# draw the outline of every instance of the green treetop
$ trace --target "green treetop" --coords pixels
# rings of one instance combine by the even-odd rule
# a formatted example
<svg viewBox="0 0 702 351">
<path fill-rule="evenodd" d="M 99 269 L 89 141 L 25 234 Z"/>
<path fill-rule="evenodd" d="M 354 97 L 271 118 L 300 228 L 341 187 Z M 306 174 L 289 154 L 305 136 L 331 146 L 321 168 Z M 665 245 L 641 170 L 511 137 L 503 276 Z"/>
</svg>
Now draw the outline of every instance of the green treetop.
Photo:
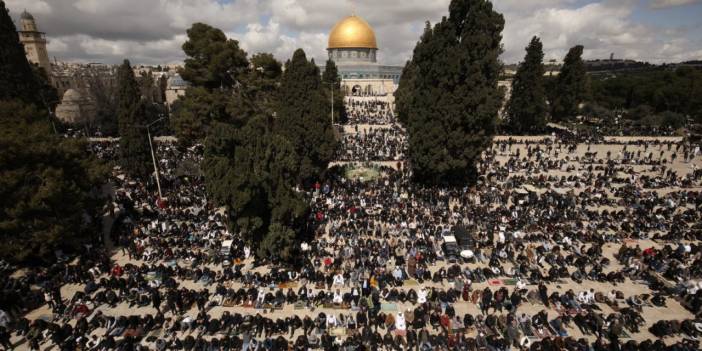
<svg viewBox="0 0 702 351">
<path fill-rule="evenodd" d="M 244 72 L 248 70 L 247 54 L 239 46 L 238 41 L 229 39 L 225 35 L 221 30 L 202 23 L 196 23 L 187 31 L 188 39 L 182 47 L 186 55 L 185 66 L 180 72 L 181 77 L 195 86 L 201 86 L 208 89 L 225 88 L 231 88 Z"/>
</svg>

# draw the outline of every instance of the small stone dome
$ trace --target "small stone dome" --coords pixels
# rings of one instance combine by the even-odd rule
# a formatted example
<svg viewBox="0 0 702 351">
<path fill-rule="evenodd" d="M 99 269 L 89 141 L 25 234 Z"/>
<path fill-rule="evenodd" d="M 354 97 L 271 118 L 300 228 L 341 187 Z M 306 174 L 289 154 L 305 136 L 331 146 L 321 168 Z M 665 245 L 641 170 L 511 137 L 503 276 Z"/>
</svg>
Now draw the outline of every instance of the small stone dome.
<svg viewBox="0 0 702 351">
<path fill-rule="evenodd" d="M 32 20 L 33 22 L 34 18 L 33 15 L 32 15 L 28 12 L 25 9 L 21 14 L 20 18 L 24 20 Z"/>
<path fill-rule="evenodd" d="M 170 89 L 183 89 L 188 87 L 189 85 L 179 74 L 175 74 L 171 76 L 170 76 L 167 81 L 167 88 Z"/>
<path fill-rule="evenodd" d="M 93 120 L 96 111 L 94 104 L 90 100 L 86 98 L 79 92 L 73 89 L 68 89 L 64 94 L 60 105 L 56 109 L 55 114 L 58 119 L 65 123 L 74 124 L 84 124 Z"/>
<path fill-rule="evenodd" d="M 64 94 L 62 99 L 62 103 L 71 102 L 77 102 L 83 99 L 82 94 L 77 91 L 78 90 L 72 89 L 68 89 Z"/>
</svg>

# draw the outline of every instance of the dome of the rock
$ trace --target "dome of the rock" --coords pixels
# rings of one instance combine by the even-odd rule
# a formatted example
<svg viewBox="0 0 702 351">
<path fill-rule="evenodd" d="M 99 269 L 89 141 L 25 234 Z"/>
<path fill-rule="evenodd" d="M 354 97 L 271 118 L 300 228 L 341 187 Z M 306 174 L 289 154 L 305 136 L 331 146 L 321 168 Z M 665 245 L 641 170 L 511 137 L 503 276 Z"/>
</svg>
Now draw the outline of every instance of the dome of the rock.
<svg viewBox="0 0 702 351">
<path fill-rule="evenodd" d="M 366 21 L 359 17 L 354 15 L 355 16 L 348 16 L 337 23 L 333 28 L 330 33 L 328 44 L 328 49 L 358 48 L 377 49 L 377 45 L 375 33 L 373 29 Z"/>
</svg>

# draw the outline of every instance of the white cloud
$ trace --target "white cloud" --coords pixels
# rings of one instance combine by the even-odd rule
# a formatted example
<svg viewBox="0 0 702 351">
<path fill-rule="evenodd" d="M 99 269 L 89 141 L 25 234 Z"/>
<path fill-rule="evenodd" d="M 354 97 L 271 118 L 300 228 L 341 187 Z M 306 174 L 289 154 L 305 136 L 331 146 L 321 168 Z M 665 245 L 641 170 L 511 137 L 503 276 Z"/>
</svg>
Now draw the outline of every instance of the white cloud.
<svg viewBox="0 0 702 351">
<path fill-rule="evenodd" d="M 661 9 L 681 6 L 693 4 L 702 2 L 699 0 L 651 0 L 650 7 L 654 9 Z"/>
<path fill-rule="evenodd" d="M 41 0 L 5 0 L 6 7 L 10 9 L 12 15 L 17 15 L 26 10 L 31 13 L 37 15 L 46 15 L 51 13 L 52 9 L 51 5 L 47 1 Z"/>
<path fill-rule="evenodd" d="M 546 59 L 561 59 L 573 45 L 581 44 L 585 46 L 584 58 L 606 58 L 611 53 L 620 58 L 624 57 L 652 62 L 669 62 L 694 58 L 694 48 L 701 44 L 684 39 L 684 44 L 680 43 L 680 38 L 684 38 L 684 30 L 670 33 L 632 21 L 631 16 L 637 3 L 633 1 L 612 1 L 588 4 L 580 7 L 570 7 L 538 9 L 525 16 L 514 12 L 505 12 L 506 24 L 504 35 L 505 52 L 502 58 L 507 62 L 517 62 L 523 58 L 524 48 L 533 35 L 540 36 L 544 45 Z M 678 48 L 673 57 L 672 46 Z"/>
<path fill-rule="evenodd" d="M 327 33 L 337 21 L 354 12 L 368 21 L 375 29 L 380 49 L 379 59 L 385 64 L 403 64 L 410 56 L 427 20 L 436 23 L 446 14 L 450 0 L 363 0 L 345 1 L 309 0 L 5 0 L 16 19 L 24 8 L 34 14 L 41 30 L 48 32 L 50 55 L 65 60 L 77 60 L 116 63 L 126 57 L 137 63 L 159 63 L 183 60 L 181 46 L 185 39 L 185 31 L 193 22 L 203 22 L 220 28 L 251 54 L 258 52 L 270 52 L 284 62 L 296 48 L 302 48 L 319 63 L 326 60 Z M 585 44 L 587 58 L 607 58 L 612 51 L 618 57 L 627 57 L 658 62 L 698 58 L 702 43 L 695 35 L 696 28 L 688 23 L 661 28 L 635 21 L 632 17 L 634 9 L 646 10 L 650 7 L 680 5 L 692 0 L 654 0 L 647 2 L 632 0 L 602 0 L 585 3 L 581 0 L 494 0 L 495 9 L 504 14 L 506 25 L 503 35 L 504 53 L 503 60 L 508 63 L 520 61 L 524 54 L 524 48 L 534 34 L 542 37 L 547 58 L 561 59 L 570 47 L 577 44 Z"/>
</svg>

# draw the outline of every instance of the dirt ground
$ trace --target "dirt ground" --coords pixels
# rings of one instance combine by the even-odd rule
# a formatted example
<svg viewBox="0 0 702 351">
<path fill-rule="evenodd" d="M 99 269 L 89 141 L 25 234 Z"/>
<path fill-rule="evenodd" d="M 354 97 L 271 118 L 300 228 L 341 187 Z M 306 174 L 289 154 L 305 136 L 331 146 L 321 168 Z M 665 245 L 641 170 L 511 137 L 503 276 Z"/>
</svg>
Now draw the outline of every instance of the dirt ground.
<svg viewBox="0 0 702 351">
<path fill-rule="evenodd" d="M 558 284 L 551 284 L 548 290 L 564 292 L 571 288 L 577 292 L 591 289 L 606 294 L 613 289 L 620 290 L 627 296 L 637 294 L 652 293 L 645 284 L 627 279 L 625 283 L 615 285 L 586 281 L 579 285 L 569 280 Z M 653 306 L 644 307 L 642 314 L 648 324 L 641 328 L 641 332 L 630 336 L 635 340 L 656 339 L 646 329 L 658 320 L 694 318 L 694 316 L 673 299 L 668 298 L 667 307 L 661 308 Z M 263 313 L 270 318 L 283 318 L 295 315 L 302 316 L 306 315 L 315 316 L 321 311 L 328 313 L 351 313 L 351 310 L 311 309 L 294 310 L 293 306 L 287 305 L 284 309 L 271 312 L 241 307 L 216 307 L 208 312 L 214 317 L 219 317 L 225 311 L 247 314 Z M 104 314 L 118 316 L 154 314 L 156 310 L 150 307 L 138 308 L 130 308 L 127 303 L 123 303 L 114 308 L 103 306 L 98 307 Z M 702 158 L 698 157 L 691 163 L 682 163 L 682 154 L 678 154 L 677 161 L 667 165 L 682 176 L 702 166 Z M 597 144 L 591 146 L 590 152 L 597 152 L 599 158 L 604 158 L 607 151 L 611 152 L 613 158 L 617 158 L 618 152 L 622 150 L 622 145 L 607 144 L 603 145 Z M 477 316 L 480 312 L 476 305 L 469 302 L 457 301 L 454 306 L 457 314 L 470 313 Z M 607 244 L 604 248 L 604 256 L 610 259 L 611 265 L 607 270 L 621 269 L 613 255 L 619 246 L 615 244 Z M 41 318 L 47 319 L 51 317 L 51 312 L 47 305 L 27 313 L 26 317 L 31 320 Z M 532 315 L 542 310 L 545 306 L 526 303 L 519 307 L 518 313 L 527 313 Z M 66 285 L 61 288 L 63 298 L 71 298 L 75 292 L 82 290 L 84 286 Z M 116 263 L 123 265 L 129 263 L 139 265 L 140 261 L 131 261 L 118 250 L 113 257 Z M 189 281 L 183 281 L 181 285 L 198 290 L 206 288 L 214 291 L 214 285 L 205 286 Z M 593 342 L 595 337 L 582 335 L 576 327 L 567 330 L 571 336 L 578 338 L 583 337 Z M 662 243 L 645 240 L 637 243 L 642 247 L 661 247 Z M 644 174 L 654 174 L 648 170 L 648 166 L 634 166 L 630 167 L 638 172 L 644 171 Z M 578 146 L 576 154 L 582 157 L 589 146 L 582 144 Z M 607 305 L 597 304 L 605 315 L 614 312 Z M 522 157 L 526 155 L 525 145 L 515 145 L 510 152 L 514 152 L 520 147 Z M 657 158 L 661 150 L 656 146 L 651 146 L 645 154 L 652 151 Z M 671 191 L 679 190 L 679 188 L 661 188 L 654 191 L 664 194 Z M 410 304 L 398 304 L 398 310 L 405 310 L 412 307 Z M 418 284 L 407 284 L 403 289 L 420 289 Z M 633 151 L 641 150 L 644 154 L 643 148 L 629 145 L 626 150 Z M 488 283 L 475 283 L 473 289 L 483 289 Z M 668 159 L 675 150 L 669 151 L 664 147 L 664 158 Z M 508 155 L 502 154 L 497 158 L 502 164 L 508 159 Z M 558 312 L 548 309 L 550 319 L 556 317 Z M 568 155 L 563 149 L 558 158 L 571 157 L 575 155 Z M 193 308 L 188 314 L 194 317 L 198 312 Z M 429 287 L 438 285 L 425 281 L 424 286 Z M 679 339 L 668 337 L 665 341 L 669 343 Z M 393 167 L 398 163 L 393 161 L 384 164 Z M 18 346 L 18 350 L 25 349 L 26 344 Z M 430 270 L 438 270 L 442 265 L 437 265 Z M 701 191 L 700 187 L 688 190 Z M 210 267 L 215 270 L 221 270 L 221 267 Z M 351 291 L 346 286 L 342 291 Z M 579 169 L 572 173 L 578 173 L 583 170 Z M 510 292 L 515 288 L 508 286 Z M 177 262 L 182 266 L 186 262 Z M 257 270 L 266 270 L 264 266 Z M 534 285 L 528 289 L 537 289 Z M 20 341 L 14 337 L 13 342 Z M 498 287 L 493 285 L 493 290 Z"/>
</svg>

